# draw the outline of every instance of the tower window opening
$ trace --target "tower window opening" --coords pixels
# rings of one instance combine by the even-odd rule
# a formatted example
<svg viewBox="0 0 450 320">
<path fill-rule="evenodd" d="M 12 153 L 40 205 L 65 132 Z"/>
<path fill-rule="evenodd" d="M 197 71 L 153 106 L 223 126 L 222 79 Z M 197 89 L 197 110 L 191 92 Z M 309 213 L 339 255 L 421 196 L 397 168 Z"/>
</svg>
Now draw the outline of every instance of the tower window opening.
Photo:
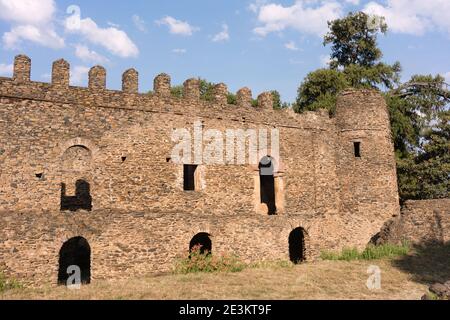
<svg viewBox="0 0 450 320">
<path fill-rule="evenodd" d="M 184 165 L 184 190 L 187 191 L 195 191 L 196 189 L 196 183 L 195 179 L 196 173 L 198 166 L 196 165 Z"/>
<path fill-rule="evenodd" d="M 356 158 L 361 158 L 361 142 L 354 142 L 354 154 Z"/>
</svg>

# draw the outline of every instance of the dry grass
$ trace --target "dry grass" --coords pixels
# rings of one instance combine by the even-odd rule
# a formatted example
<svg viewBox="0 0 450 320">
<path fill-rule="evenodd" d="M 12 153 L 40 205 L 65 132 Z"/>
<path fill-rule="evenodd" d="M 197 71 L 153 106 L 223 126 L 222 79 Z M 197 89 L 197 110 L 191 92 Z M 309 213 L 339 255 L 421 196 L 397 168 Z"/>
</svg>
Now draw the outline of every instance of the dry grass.
<svg viewBox="0 0 450 320">
<path fill-rule="evenodd" d="M 0 295 L 0 299 L 91 299 L 95 300 L 104 299 L 120 300 L 125 299 L 151 300 L 156 299 L 238 299 L 260 299 L 264 300 L 295 299 L 419 299 L 427 290 L 427 284 L 415 282 L 411 274 L 394 266 L 391 260 L 378 260 L 376 261 L 322 261 L 304 264 L 292 267 L 282 267 L 278 265 L 266 265 L 236 273 L 220 273 L 212 274 L 202 273 L 182 275 L 169 275 L 139 279 L 132 279 L 125 281 L 95 281 L 92 285 L 86 286 L 79 290 L 69 290 L 63 287 L 55 288 L 49 287 L 37 289 L 15 289 L 7 291 Z M 368 278 L 367 270 L 370 265 L 378 265 L 382 271 L 382 289 L 371 291 L 365 286 Z"/>
</svg>

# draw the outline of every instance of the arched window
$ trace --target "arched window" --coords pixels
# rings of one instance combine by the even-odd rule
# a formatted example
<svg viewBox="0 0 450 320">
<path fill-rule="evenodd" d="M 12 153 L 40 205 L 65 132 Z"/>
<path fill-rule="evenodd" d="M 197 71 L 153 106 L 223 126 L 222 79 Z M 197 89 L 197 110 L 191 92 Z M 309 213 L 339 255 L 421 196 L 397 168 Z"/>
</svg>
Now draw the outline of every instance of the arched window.
<svg viewBox="0 0 450 320">
<path fill-rule="evenodd" d="M 275 190 L 274 165 L 274 160 L 269 156 L 267 156 L 262 158 L 259 164 L 260 191 L 260 198 L 261 202 L 267 205 L 269 215 L 277 215 L 276 199 Z"/>
</svg>

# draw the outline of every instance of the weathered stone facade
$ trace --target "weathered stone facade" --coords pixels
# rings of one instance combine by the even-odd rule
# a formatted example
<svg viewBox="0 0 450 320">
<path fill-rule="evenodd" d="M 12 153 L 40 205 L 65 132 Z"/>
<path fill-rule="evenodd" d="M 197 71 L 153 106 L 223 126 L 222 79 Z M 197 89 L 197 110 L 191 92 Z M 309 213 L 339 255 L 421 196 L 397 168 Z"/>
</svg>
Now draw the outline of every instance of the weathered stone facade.
<svg viewBox="0 0 450 320">
<path fill-rule="evenodd" d="M 444 244 L 450 242 L 450 199 L 437 199 L 435 200 L 407 201 L 401 209 L 401 214 L 387 221 L 379 234 L 374 239 L 374 243 L 400 243 L 405 240 L 413 244 L 436 243 Z"/>
<path fill-rule="evenodd" d="M 131 69 L 123 75 L 123 91 L 106 90 L 106 70 L 96 66 L 90 71 L 89 88 L 69 86 L 69 64 L 63 60 L 55 61 L 52 84 L 30 81 L 31 62 L 26 56 L 17 56 L 13 78 L 0 78 L 0 265 L 6 273 L 32 283 L 56 283 L 60 250 L 69 239 L 82 236 L 89 242 L 92 279 L 129 277 L 170 270 L 178 253 L 186 256 L 192 238 L 199 233 L 208 233 L 212 242 L 212 254 L 233 253 L 246 261 L 292 259 L 292 248 L 300 247 L 306 259 L 314 259 L 323 250 L 336 250 L 346 246 L 364 247 L 389 218 L 399 213 L 396 170 L 387 109 L 383 97 L 375 91 L 347 91 L 339 98 L 336 117 L 330 118 L 325 110 L 300 115 L 287 110 L 274 111 L 269 93 L 259 95 L 257 107 L 251 107 L 251 91 L 245 87 L 238 92 L 237 105 L 227 105 L 227 85 L 216 85 L 213 103 L 199 99 L 198 82 L 192 79 L 185 82 L 184 98 L 170 96 L 170 76 L 163 74 L 155 78 L 153 94 L 138 94 L 138 73 Z M 187 167 L 172 160 L 174 129 L 186 128 L 191 131 L 197 121 L 205 130 L 279 129 L 280 152 L 272 179 L 277 214 L 268 214 L 268 204 L 262 201 L 260 168 L 256 165 L 235 165 L 232 161 L 213 165 L 195 163 L 195 191 L 185 191 L 183 185 Z"/>
</svg>

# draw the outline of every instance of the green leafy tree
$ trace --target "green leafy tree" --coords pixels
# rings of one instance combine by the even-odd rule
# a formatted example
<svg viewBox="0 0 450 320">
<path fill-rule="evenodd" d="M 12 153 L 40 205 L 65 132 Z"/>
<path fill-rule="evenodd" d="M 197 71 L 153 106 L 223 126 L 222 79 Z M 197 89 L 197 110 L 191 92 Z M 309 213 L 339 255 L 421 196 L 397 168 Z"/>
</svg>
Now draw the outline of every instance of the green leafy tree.
<svg viewBox="0 0 450 320">
<path fill-rule="evenodd" d="M 334 69 L 340 67 L 347 67 L 351 65 L 357 65 L 363 67 L 372 67 L 376 62 L 382 58 L 382 53 L 377 44 L 377 36 L 379 32 L 386 34 L 388 28 L 383 18 L 374 16 L 370 16 L 362 12 L 349 13 L 347 17 L 328 22 L 330 31 L 324 36 L 324 46 L 332 44 L 332 51 L 331 55 L 332 61 L 330 66 Z"/>
<path fill-rule="evenodd" d="M 335 110 L 337 95 L 347 87 L 362 88 L 389 89 L 385 94 L 390 115 L 392 134 L 396 153 L 400 196 L 403 201 L 409 199 L 424 199 L 449 197 L 450 149 L 449 142 L 449 112 L 450 92 L 445 89 L 444 79 L 440 76 L 422 75 L 413 76 L 410 81 L 401 85 L 400 80 L 401 67 L 399 62 L 389 65 L 381 62 L 382 52 L 378 47 L 377 40 L 378 33 L 385 34 L 388 29 L 384 19 L 371 17 L 362 12 L 351 13 L 345 18 L 329 22 L 330 32 L 324 37 L 324 45 L 331 45 L 332 50 L 330 67 L 309 73 L 298 89 L 298 96 L 294 106 L 296 112 L 326 108 L 333 114 Z"/>
<path fill-rule="evenodd" d="M 328 69 L 319 69 L 319 70 L 309 73 L 304 81 L 298 89 L 298 96 L 294 106 L 294 110 L 299 113 L 306 111 L 313 111 L 322 108 L 329 110 L 330 114 L 334 114 L 335 110 L 336 101 L 338 93 L 348 87 L 349 87 L 349 83 L 344 74 L 338 70 Z"/>
<path fill-rule="evenodd" d="M 379 33 L 386 34 L 387 26 L 383 19 L 378 17 L 372 17 L 362 12 L 351 13 L 345 18 L 332 21 L 328 23 L 330 30 L 324 38 L 324 45 L 331 45 L 331 59 L 330 68 L 316 70 L 308 75 L 298 89 L 298 96 L 294 108 L 298 113 L 308 110 L 312 111 L 322 108 L 328 109 L 333 115 L 337 96 L 340 92 L 348 87 L 359 88 L 372 88 L 376 89 L 393 88 L 399 82 L 401 67 L 399 62 L 389 65 L 380 61 L 383 55 L 377 44 L 377 37 Z"/>
<path fill-rule="evenodd" d="M 441 76 L 421 75 L 415 75 L 409 81 L 396 90 L 391 91 L 387 96 L 396 151 L 400 196 L 402 200 L 413 199 L 425 199 L 449 197 L 450 151 L 449 139 L 450 133 L 449 110 L 450 94 L 445 88 L 444 80 Z"/>
</svg>

